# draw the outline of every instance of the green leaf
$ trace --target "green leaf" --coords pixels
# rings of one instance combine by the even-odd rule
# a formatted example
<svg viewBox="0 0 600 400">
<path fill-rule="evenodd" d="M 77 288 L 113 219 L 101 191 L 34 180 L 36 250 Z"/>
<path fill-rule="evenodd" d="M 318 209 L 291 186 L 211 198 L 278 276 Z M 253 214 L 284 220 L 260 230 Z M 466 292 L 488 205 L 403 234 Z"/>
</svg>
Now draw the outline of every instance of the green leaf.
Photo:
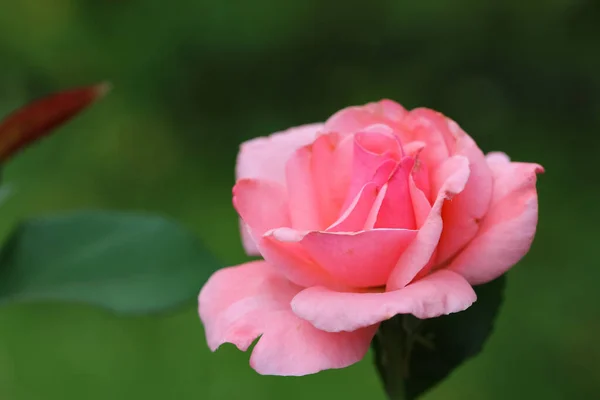
<svg viewBox="0 0 600 400">
<path fill-rule="evenodd" d="M 138 314 L 165 311 L 196 298 L 201 287 L 207 279 L 218 267 L 218 263 L 202 245 L 196 237 L 173 221 L 158 216 L 98 211 L 72 213 L 28 220 L 16 228 L 0 252 L 0 304 L 37 301 L 61 301 L 85 303 L 103 307 L 119 313 Z"/>
<path fill-rule="evenodd" d="M 441 381 L 463 362 L 479 353 L 492 331 L 494 321 L 500 309 L 505 283 L 505 275 L 486 284 L 475 287 L 478 299 L 472 306 L 465 311 L 427 320 L 420 320 L 411 315 L 399 315 L 382 323 L 372 343 L 375 353 L 375 362 L 389 398 L 395 400 L 414 400 Z"/>
</svg>

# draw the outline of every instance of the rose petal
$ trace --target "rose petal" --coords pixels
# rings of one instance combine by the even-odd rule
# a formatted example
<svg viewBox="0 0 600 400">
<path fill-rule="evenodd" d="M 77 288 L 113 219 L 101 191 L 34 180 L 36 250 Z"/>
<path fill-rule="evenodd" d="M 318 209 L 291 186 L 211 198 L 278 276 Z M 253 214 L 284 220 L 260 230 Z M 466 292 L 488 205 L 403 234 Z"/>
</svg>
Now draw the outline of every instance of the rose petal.
<svg viewBox="0 0 600 400">
<path fill-rule="evenodd" d="M 440 270 L 399 290 L 381 293 L 359 293 L 337 292 L 321 287 L 312 287 L 304 290 L 294 297 L 291 304 L 294 313 L 301 318 L 307 320 L 317 328 L 329 332 L 354 331 L 363 327 L 371 326 L 399 314 L 412 314 L 420 319 L 431 318 L 465 310 L 476 300 L 476 294 L 466 280 L 452 271 Z"/>
<path fill-rule="evenodd" d="M 240 218 L 239 221 L 239 227 L 241 235 L 243 248 L 248 256 L 260 256 L 260 251 L 258 248 L 257 243 L 252 234 L 247 224 Z"/>
<path fill-rule="evenodd" d="M 336 282 L 341 283 L 345 286 L 363 288 L 385 285 L 387 278 L 402 253 L 412 241 L 416 235 L 416 231 L 401 229 L 376 229 L 352 233 L 310 232 L 305 234 L 289 235 L 284 236 L 287 230 L 276 232 L 272 235 L 282 241 L 296 242 L 301 246 L 307 256 L 330 275 Z"/>
<path fill-rule="evenodd" d="M 234 206 L 241 218 L 241 228 L 243 244 L 248 254 L 256 254 L 257 250 L 256 243 L 259 238 L 268 230 L 279 227 L 288 227 L 292 224 L 289 217 L 287 197 L 284 187 L 278 183 L 252 179 L 240 179 L 233 188 L 233 202 Z"/>
<path fill-rule="evenodd" d="M 420 151 L 419 156 L 433 176 L 431 189 L 434 198 L 445 180 L 436 178 L 438 168 L 448 157 L 457 156 L 464 156 L 469 160 L 471 173 L 469 180 L 463 191 L 450 202 L 445 203 L 441 214 L 444 221 L 444 227 L 437 250 L 436 263 L 440 264 L 453 256 L 474 238 L 479 228 L 478 223 L 488 210 L 492 191 L 492 183 L 491 172 L 486 162 L 483 154 L 474 141 L 455 122 L 436 111 L 424 108 L 420 108 L 411 111 L 402 122 L 406 128 L 400 136 L 405 140 L 426 142 L 426 146 Z"/>
<path fill-rule="evenodd" d="M 249 178 L 253 178 L 273 181 L 285 185 L 285 166 L 288 160 L 295 151 L 300 148 L 311 143 L 315 140 L 317 133 L 323 128 L 323 124 L 317 123 L 291 128 L 285 131 L 275 133 L 267 137 L 259 137 L 243 143 L 240 147 L 240 151 L 237 158 L 236 173 L 236 179 Z"/>
<path fill-rule="evenodd" d="M 429 169 L 425 163 L 419 158 L 419 152 L 412 156 L 411 156 L 415 161 L 411 173 L 411 177 L 412 177 L 417 188 L 419 188 L 423 193 L 430 204 L 432 197 L 435 198 L 432 194 L 429 173 Z"/>
<path fill-rule="evenodd" d="M 332 116 L 326 121 L 325 130 L 338 132 L 344 134 L 355 133 L 371 125 L 378 124 L 385 124 L 393 128 L 408 112 L 399 104 L 390 100 L 385 99 L 375 103 L 369 103 L 363 106 L 352 106 L 339 111 Z"/>
<path fill-rule="evenodd" d="M 401 123 L 403 128 L 400 131 L 400 138 L 403 143 L 409 143 L 415 141 L 427 144 L 419 153 L 420 158 L 428 167 L 430 171 L 434 170 L 451 155 L 444 135 L 445 131 L 445 123 L 441 124 L 440 118 L 445 118 L 440 113 L 426 108 L 419 108 L 409 111 Z"/>
<path fill-rule="evenodd" d="M 343 137 L 336 133 L 321 134 L 312 145 L 312 152 L 311 165 L 321 222 L 322 226 L 329 226 L 337 220 L 342 210 L 350 186 L 354 141 L 351 136 Z"/>
<path fill-rule="evenodd" d="M 415 239 L 402 255 L 396 266 L 389 277 L 387 285 L 388 290 L 394 290 L 402 288 L 410 282 L 429 261 L 437 247 L 443 226 L 443 221 L 441 215 L 442 207 L 446 200 L 461 192 L 464 188 L 469 177 L 469 164 L 467 158 L 460 156 L 456 156 L 447 160 L 440 167 L 444 174 L 448 177 L 439 192 L 436 200 L 426 220 L 420 229 Z"/>
<path fill-rule="evenodd" d="M 529 250 L 535 235 L 538 217 L 538 204 L 536 186 L 536 173 L 543 173 L 543 168 L 536 164 L 509 162 L 507 158 L 493 154 L 490 158 L 490 163 L 494 176 L 494 191 L 490 209 L 481 224 L 480 231 L 473 241 L 452 261 L 448 268 L 462 274 L 471 284 L 481 284 L 497 278 L 518 262 Z"/>
<path fill-rule="evenodd" d="M 446 118 L 449 132 L 455 139 L 454 155 L 463 155 L 469 159 L 470 177 L 463 191 L 454 198 L 452 202 L 448 202 L 443 206 L 442 217 L 444 221 L 444 227 L 438 248 L 437 263 L 442 263 L 451 258 L 474 238 L 479 229 L 479 223 L 488 211 L 492 195 L 492 173 L 482 152 L 471 138 L 453 121 Z"/>
<path fill-rule="evenodd" d="M 387 192 L 386 183 L 390 178 L 394 170 L 397 169 L 397 163 L 392 160 L 388 160 L 381 164 L 369 181 L 363 186 L 354 198 L 344 209 L 345 210 L 338 220 L 327 229 L 328 232 L 352 232 L 370 228 L 374 224 L 373 219 L 376 218 L 383 200 L 380 196 L 382 191 Z"/>
<path fill-rule="evenodd" d="M 297 317 L 291 310 L 290 301 L 302 289 L 274 272 L 266 262 L 258 261 L 220 270 L 211 277 L 199 294 L 199 314 L 204 326 L 208 344 L 213 351 L 226 342 L 232 343 L 244 352 L 260 336 L 250 359 L 250 364 L 259 374 L 278 375 L 303 375 L 315 373 L 325 369 L 343 368 L 361 360 L 369 348 L 376 326 L 350 332 L 330 333 L 316 329 L 309 323 Z"/>
<path fill-rule="evenodd" d="M 377 184 L 382 186 L 389 178 L 394 169 L 391 166 L 388 174 L 381 174 L 382 166 L 387 166 L 394 165 L 399 161 L 402 150 L 399 142 L 388 127 L 382 126 L 373 126 L 374 130 L 368 130 L 354 135 L 354 146 L 350 187 L 349 189 L 344 207 L 345 210 L 355 198 L 363 186 L 369 182 L 373 181 L 376 175 L 380 176 L 383 180 Z"/>
<path fill-rule="evenodd" d="M 326 229 L 327 232 L 355 232 L 363 229 L 366 224 L 374 203 L 378 195 L 378 187 L 374 182 L 370 182 L 363 187 L 352 202 L 338 220 L 334 222 L 331 226 Z"/>
<path fill-rule="evenodd" d="M 419 230 L 422 227 L 431 211 L 431 205 L 427 197 L 423 191 L 418 188 L 414 180 L 413 176 L 409 176 L 409 188 L 415 219 L 416 226 Z"/>
<path fill-rule="evenodd" d="M 291 226 L 296 229 L 303 230 L 318 230 L 327 226 L 321 226 L 319 212 L 316 189 L 313 179 L 311 164 L 312 155 L 312 151 L 310 147 L 306 146 L 299 149 L 291 156 L 286 165 L 286 181 L 288 192 L 289 209 L 291 222 Z"/>
<path fill-rule="evenodd" d="M 374 228 L 385 228 L 416 229 L 415 218 L 410 192 L 408 179 L 414 164 L 414 160 L 409 157 L 405 157 L 397 167 L 387 184 L 387 190 L 379 209 L 376 222 Z"/>
<path fill-rule="evenodd" d="M 339 287 L 340 285 L 335 282 L 332 277 L 312 260 L 308 256 L 306 252 L 298 242 L 307 233 L 298 231 L 288 228 L 281 228 L 269 231 L 260 239 L 259 246 L 261 254 L 279 273 L 283 275 L 289 280 L 301 286 L 306 287 L 318 285 L 323 285 L 329 287 Z"/>
</svg>

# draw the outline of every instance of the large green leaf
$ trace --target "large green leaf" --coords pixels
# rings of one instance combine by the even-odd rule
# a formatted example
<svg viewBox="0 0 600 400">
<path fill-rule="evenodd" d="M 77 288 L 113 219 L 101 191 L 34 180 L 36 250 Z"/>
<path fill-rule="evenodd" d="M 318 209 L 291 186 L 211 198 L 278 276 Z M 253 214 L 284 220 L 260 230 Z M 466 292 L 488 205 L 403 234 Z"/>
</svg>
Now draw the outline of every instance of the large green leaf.
<svg viewBox="0 0 600 400">
<path fill-rule="evenodd" d="M 0 252 L 0 304 L 29 301 L 65 301 L 86 303 L 104 307 L 120 313 L 148 313 L 166 310 L 195 298 L 209 275 L 217 269 L 218 264 L 196 237 L 173 221 L 157 216 L 110 212 L 93 211 L 74 213 L 28 220 L 17 227 Z"/>
<path fill-rule="evenodd" d="M 409 400 L 415 399 L 449 375 L 451 371 L 469 358 L 478 354 L 492 331 L 494 321 L 500 309 L 506 278 L 502 276 L 496 280 L 474 288 L 477 294 L 477 301 L 465 311 L 436 318 L 420 320 L 410 315 L 399 315 L 381 324 L 373 343 L 375 354 L 375 362 L 389 398 L 396 400 L 402 399 Z"/>
</svg>

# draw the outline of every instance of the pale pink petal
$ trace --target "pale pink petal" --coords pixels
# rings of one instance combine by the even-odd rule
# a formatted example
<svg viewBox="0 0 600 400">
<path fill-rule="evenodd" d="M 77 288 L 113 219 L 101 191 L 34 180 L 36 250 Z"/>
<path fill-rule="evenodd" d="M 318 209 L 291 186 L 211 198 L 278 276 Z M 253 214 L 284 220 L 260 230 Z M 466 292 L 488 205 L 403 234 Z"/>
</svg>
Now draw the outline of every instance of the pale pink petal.
<svg viewBox="0 0 600 400">
<path fill-rule="evenodd" d="M 236 173 L 236 179 L 248 178 L 263 179 L 285 184 L 285 166 L 288 160 L 295 151 L 300 148 L 311 143 L 315 140 L 317 133 L 322 130 L 324 124 L 310 124 L 288 129 L 288 130 L 276 133 L 266 137 L 259 137 L 245 142 L 240 146 L 240 150 L 237 158 Z"/>
<path fill-rule="evenodd" d="M 387 189 L 384 197 L 379 207 L 379 211 L 377 217 L 374 227 L 379 228 L 415 229 L 416 225 L 414 212 L 409 187 L 409 176 L 413 167 L 414 161 L 411 157 L 405 157 L 397 167 L 393 175 L 387 183 Z"/>
<path fill-rule="evenodd" d="M 330 275 L 337 282 L 349 287 L 356 287 L 365 288 L 385 285 L 388 276 L 403 252 L 416 236 L 416 231 L 403 229 L 376 229 L 372 230 L 350 233 L 313 232 L 286 239 L 298 241 L 308 256 L 312 260 Z"/>
<path fill-rule="evenodd" d="M 394 133 L 393 129 L 387 125 L 383 124 L 374 124 L 367 127 L 355 134 L 355 140 L 362 148 L 371 153 L 381 155 L 386 154 L 390 154 L 394 159 L 398 160 L 402 158 L 403 154 L 403 150 L 398 137 Z"/>
<path fill-rule="evenodd" d="M 536 174 L 543 172 L 543 168 L 536 164 L 510 162 L 498 154 L 490 156 L 490 163 L 494 176 L 494 192 L 490 209 L 481 223 L 480 230 L 475 238 L 451 263 L 448 268 L 462 274 L 471 284 L 480 284 L 492 280 L 501 275 L 514 265 L 528 252 L 535 235 L 538 217 L 538 203 L 536 187 Z"/>
<path fill-rule="evenodd" d="M 242 236 L 244 247 L 249 254 L 255 254 L 257 249 L 256 244 L 259 238 L 267 231 L 273 228 L 291 226 L 288 210 L 287 196 L 284 187 L 278 183 L 252 179 L 240 179 L 233 188 L 233 203 L 235 208 L 242 219 L 241 226 Z"/>
<path fill-rule="evenodd" d="M 502 152 L 491 152 L 486 155 L 486 161 L 491 170 L 494 172 L 494 175 L 498 175 L 500 171 L 504 166 L 506 164 L 510 163 L 510 157 L 506 154 Z"/>
<path fill-rule="evenodd" d="M 378 102 L 372 103 L 367 104 L 366 107 L 371 109 L 372 112 L 379 113 L 383 115 L 387 119 L 394 122 L 397 122 L 404 118 L 407 113 L 406 109 L 398 103 L 392 100 L 388 99 L 383 99 Z"/>
<path fill-rule="evenodd" d="M 332 116 L 326 121 L 325 130 L 338 132 L 344 134 L 355 133 L 371 125 L 378 124 L 384 124 L 393 127 L 407 114 L 406 110 L 399 104 L 390 100 L 385 99 L 375 103 L 369 103 L 363 106 L 352 106 L 339 111 Z"/>
<path fill-rule="evenodd" d="M 241 234 L 243 247 L 247 255 L 252 256 L 260 256 L 260 251 L 257 246 L 257 244 L 255 240 L 252 236 L 250 229 L 246 223 L 240 218 L 239 221 L 239 226 Z"/>
<path fill-rule="evenodd" d="M 423 225 L 420 229 L 415 239 L 402 255 L 400 259 L 389 277 L 387 285 L 388 290 L 394 290 L 402 288 L 408 284 L 430 260 L 436 250 L 443 227 L 443 221 L 441 215 L 442 206 L 448 200 L 463 190 L 469 177 L 469 164 L 467 158 L 460 156 L 455 156 L 445 161 L 440 167 L 447 177 L 427 218 Z"/>
<path fill-rule="evenodd" d="M 256 339 L 260 337 L 252 352 L 250 364 L 259 374 L 278 375 L 303 375 L 315 373 L 325 369 L 342 368 L 360 361 L 366 353 L 377 326 L 357 330 L 353 332 L 329 333 L 316 329 L 309 323 L 297 317 L 291 310 L 290 301 L 302 288 L 291 283 L 275 272 L 266 262 L 258 261 L 216 271 L 199 294 L 199 314 L 204 326 L 208 344 L 213 351 L 224 343 L 232 343 L 244 352 Z"/>
<path fill-rule="evenodd" d="M 321 226 L 315 185 L 313 179 L 311 164 L 312 152 L 310 147 L 306 146 L 299 149 L 291 156 L 286 165 L 286 175 L 288 194 L 289 210 L 292 228 L 302 230 L 318 230 L 327 226 Z"/>
<path fill-rule="evenodd" d="M 261 254 L 266 261 L 289 280 L 301 286 L 307 287 L 317 285 L 322 285 L 330 287 L 338 287 L 332 277 L 312 260 L 308 256 L 302 246 L 298 243 L 307 232 L 301 232 L 288 228 L 282 228 L 269 231 L 261 238 L 258 246 Z"/>
<path fill-rule="evenodd" d="M 413 157 L 411 158 L 416 158 L 421 151 L 426 147 L 426 143 L 422 141 L 413 141 L 406 143 L 402 143 L 402 146 L 406 156 Z"/>
<path fill-rule="evenodd" d="M 380 293 L 360 293 L 338 292 L 322 287 L 312 287 L 304 290 L 294 297 L 291 304 L 295 314 L 313 324 L 316 328 L 330 332 L 354 331 L 363 327 L 371 326 L 399 314 L 411 314 L 421 319 L 432 318 L 465 310 L 476 300 L 476 294 L 466 280 L 458 274 L 451 271 L 441 270 L 434 273 L 401 289 L 393 291 Z"/>
</svg>

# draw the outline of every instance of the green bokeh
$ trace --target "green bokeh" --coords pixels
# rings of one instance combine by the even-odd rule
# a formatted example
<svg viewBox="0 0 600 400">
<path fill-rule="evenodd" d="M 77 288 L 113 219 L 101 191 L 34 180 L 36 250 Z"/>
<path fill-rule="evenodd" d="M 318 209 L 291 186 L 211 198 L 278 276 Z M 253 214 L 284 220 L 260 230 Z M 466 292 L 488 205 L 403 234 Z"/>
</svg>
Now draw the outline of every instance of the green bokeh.
<svg viewBox="0 0 600 400">
<path fill-rule="evenodd" d="M 15 188 L 15 195 L 1 208 L 3 236 L 22 217 L 83 208 L 154 211 L 171 215 L 196 232 L 227 266 L 245 261 L 231 199 L 235 156 L 241 140 L 304 123 L 322 120 L 341 107 L 389 97 L 409 107 L 430 106 L 457 120 L 485 151 L 504 150 L 516 160 L 540 162 L 548 172 L 539 179 L 540 227 L 531 253 L 509 275 L 507 299 L 495 332 L 482 355 L 461 367 L 426 399 L 595 399 L 600 388 L 599 299 L 600 268 L 597 263 L 600 129 L 600 52 L 599 3 L 591 1 L 539 0 L 494 2 L 477 0 L 340 2 L 317 0 L 286 2 L 275 0 L 234 1 L 84 0 L 19 0 L 0 4 L 0 114 L 5 114 L 32 98 L 67 87 L 110 79 L 116 88 L 109 97 L 49 139 L 27 151 L 9 165 L 3 178 Z M 302 378 L 261 377 L 248 367 L 248 355 L 226 346 L 213 355 L 207 348 L 194 303 L 176 315 L 123 319 L 89 307 L 43 304 L 0 309 L 0 400 L 74 399 L 279 399 L 384 398 L 369 357 L 356 366 Z"/>
</svg>

